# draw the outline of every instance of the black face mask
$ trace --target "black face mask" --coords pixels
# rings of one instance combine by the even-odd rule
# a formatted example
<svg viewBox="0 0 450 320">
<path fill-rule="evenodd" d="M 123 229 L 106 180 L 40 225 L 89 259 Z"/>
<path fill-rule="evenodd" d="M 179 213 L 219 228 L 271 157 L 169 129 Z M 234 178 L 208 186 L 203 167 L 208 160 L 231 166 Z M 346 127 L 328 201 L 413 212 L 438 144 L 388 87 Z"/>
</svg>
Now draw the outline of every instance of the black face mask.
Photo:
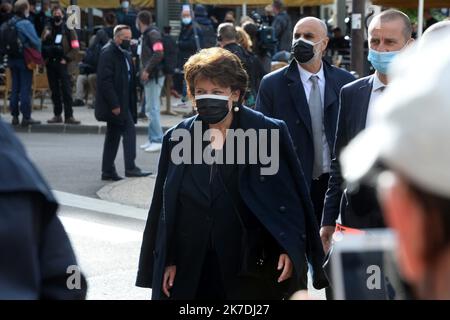
<svg viewBox="0 0 450 320">
<path fill-rule="evenodd" d="M 292 51 L 291 51 L 298 63 L 304 64 L 309 62 L 314 58 L 315 54 L 314 49 L 314 45 L 305 41 L 305 40 L 301 38 L 297 40 L 296 41 L 292 46 Z"/>
<path fill-rule="evenodd" d="M 62 17 L 60 16 L 54 16 L 53 19 L 55 23 L 60 23 L 62 21 Z"/>
<path fill-rule="evenodd" d="M 130 40 L 122 40 L 122 44 L 121 42 L 120 47 L 124 50 L 129 50 L 130 48 Z"/>
<path fill-rule="evenodd" d="M 215 95 L 204 95 L 196 97 L 196 105 L 199 116 L 201 120 L 208 124 L 216 124 L 224 120 L 226 116 L 227 116 L 229 112 L 228 103 L 228 97 L 219 96 Z M 217 98 L 218 97 L 223 97 L 223 99 Z"/>
</svg>

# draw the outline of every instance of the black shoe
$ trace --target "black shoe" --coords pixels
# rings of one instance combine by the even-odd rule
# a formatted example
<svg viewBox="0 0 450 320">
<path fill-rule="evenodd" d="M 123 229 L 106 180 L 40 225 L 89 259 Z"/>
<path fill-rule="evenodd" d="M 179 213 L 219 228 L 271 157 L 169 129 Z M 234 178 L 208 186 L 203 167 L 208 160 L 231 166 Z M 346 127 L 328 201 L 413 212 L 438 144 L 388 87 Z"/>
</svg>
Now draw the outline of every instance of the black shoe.
<svg viewBox="0 0 450 320">
<path fill-rule="evenodd" d="M 147 117 L 145 113 L 141 112 L 138 114 L 138 119 L 147 119 Z"/>
<path fill-rule="evenodd" d="M 19 117 L 17 116 L 13 116 L 12 121 L 12 125 L 15 126 L 19 125 Z"/>
<path fill-rule="evenodd" d="M 46 123 L 53 124 L 62 123 L 63 121 L 61 116 L 55 116 L 51 119 L 46 121 L 48 122 Z"/>
<path fill-rule="evenodd" d="M 103 173 L 101 177 L 102 180 L 105 181 L 119 181 L 124 179 L 117 174 L 118 173 L 111 174 L 107 174 Z"/>
<path fill-rule="evenodd" d="M 83 100 L 79 99 L 75 99 L 73 102 L 72 106 L 75 107 L 80 107 L 85 106 L 85 104 Z"/>
<path fill-rule="evenodd" d="M 142 171 L 140 168 L 136 167 L 132 170 L 129 170 L 125 171 L 125 176 L 128 177 L 144 177 L 148 176 L 152 174 L 152 172 Z"/>
<path fill-rule="evenodd" d="M 37 125 L 41 124 L 41 121 L 38 121 L 31 118 L 27 119 L 22 119 L 21 125 L 22 127 L 26 127 L 30 125 Z"/>
<path fill-rule="evenodd" d="M 65 120 L 65 124 L 79 125 L 81 122 L 72 117 L 67 118 Z"/>
</svg>

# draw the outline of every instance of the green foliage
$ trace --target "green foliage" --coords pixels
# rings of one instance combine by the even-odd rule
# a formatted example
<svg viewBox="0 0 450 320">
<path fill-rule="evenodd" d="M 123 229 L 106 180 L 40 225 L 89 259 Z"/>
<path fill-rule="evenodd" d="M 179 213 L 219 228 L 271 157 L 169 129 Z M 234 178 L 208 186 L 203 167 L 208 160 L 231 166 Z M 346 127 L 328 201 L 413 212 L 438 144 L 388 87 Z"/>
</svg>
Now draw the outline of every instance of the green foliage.
<svg viewBox="0 0 450 320">
<path fill-rule="evenodd" d="M 417 24 L 418 20 L 418 10 L 416 9 L 402 9 L 401 11 L 408 15 L 411 20 L 412 24 Z M 430 12 L 434 18 L 440 21 L 446 18 L 439 9 L 431 9 Z"/>
</svg>

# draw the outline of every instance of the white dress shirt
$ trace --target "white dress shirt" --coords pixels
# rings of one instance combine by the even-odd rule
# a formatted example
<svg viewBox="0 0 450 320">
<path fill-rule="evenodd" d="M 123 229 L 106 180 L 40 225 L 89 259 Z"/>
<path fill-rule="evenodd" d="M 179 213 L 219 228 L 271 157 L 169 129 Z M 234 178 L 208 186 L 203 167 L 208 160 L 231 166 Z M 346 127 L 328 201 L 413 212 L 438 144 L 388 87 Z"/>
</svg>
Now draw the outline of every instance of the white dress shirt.
<svg viewBox="0 0 450 320">
<path fill-rule="evenodd" d="M 315 74 L 312 73 L 304 69 L 301 65 L 297 64 L 300 73 L 300 77 L 303 85 L 307 101 L 309 104 L 310 93 L 312 88 L 313 82 L 309 79 L 314 75 L 319 78 L 318 83 L 321 96 L 322 108 L 324 111 L 325 88 L 326 82 L 322 63 L 320 70 Z M 329 146 L 327 140 L 325 132 L 325 127 L 323 124 L 322 129 L 323 153 L 323 173 L 329 173 L 331 164 L 331 154 Z"/>
<path fill-rule="evenodd" d="M 132 79 L 131 78 L 131 67 L 129 62 L 126 56 L 125 55 L 124 53 L 124 57 L 126 62 L 128 73 L 127 72 L 128 76 L 128 80 Z"/>
<path fill-rule="evenodd" d="M 368 110 L 367 113 L 366 123 L 366 127 L 370 126 L 373 120 L 374 114 L 374 106 L 380 97 L 382 95 L 383 91 L 387 86 L 381 82 L 381 81 L 376 74 L 374 77 L 373 83 L 373 87 L 371 93 Z"/>
</svg>

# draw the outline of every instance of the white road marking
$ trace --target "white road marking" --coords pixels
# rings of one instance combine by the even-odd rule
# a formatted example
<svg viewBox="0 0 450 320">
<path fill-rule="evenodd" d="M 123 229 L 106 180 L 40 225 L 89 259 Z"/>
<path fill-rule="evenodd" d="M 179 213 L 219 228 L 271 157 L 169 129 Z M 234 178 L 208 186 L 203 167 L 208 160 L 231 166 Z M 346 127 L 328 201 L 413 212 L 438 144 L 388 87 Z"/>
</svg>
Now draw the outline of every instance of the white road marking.
<svg viewBox="0 0 450 320">
<path fill-rule="evenodd" d="M 113 244 L 130 242 L 134 241 L 138 242 L 142 240 L 142 232 L 134 231 L 127 229 L 116 227 L 106 225 L 73 218 L 65 217 L 64 216 L 59 218 L 62 222 L 67 233 L 71 235 L 87 237 L 94 239 L 108 242 Z"/>
<path fill-rule="evenodd" d="M 86 210 L 104 213 L 112 215 L 146 221 L 148 213 L 147 209 L 142 209 L 124 205 L 78 195 L 54 190 L 53 192 L 58 202 L 62 205 Z"/>
</svg>

